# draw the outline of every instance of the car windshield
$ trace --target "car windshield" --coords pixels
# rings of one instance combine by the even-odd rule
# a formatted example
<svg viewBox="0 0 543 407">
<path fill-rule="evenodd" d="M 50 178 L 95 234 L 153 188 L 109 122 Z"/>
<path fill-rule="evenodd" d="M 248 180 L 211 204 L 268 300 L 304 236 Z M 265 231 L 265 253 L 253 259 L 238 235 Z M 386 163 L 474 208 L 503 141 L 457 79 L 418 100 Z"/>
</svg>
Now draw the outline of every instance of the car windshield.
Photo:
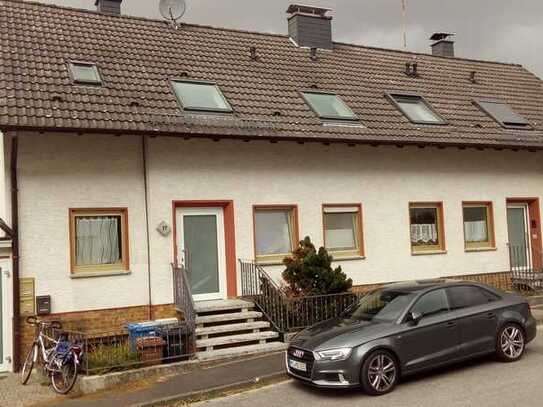
<svg viewBox="0 0 543 407">
<path fill-rule="evenodd" d="M 392 321 L 398 318 L 408 305 L 414 299 L 415 294 L 408 292 L 397 291 L 389 289 L 379 289 L 368 294 L 361 298 L 359 302 L 346 310 L 343 315 L 346 318 L 358 320 L 373 320 Z"/>
</svg>

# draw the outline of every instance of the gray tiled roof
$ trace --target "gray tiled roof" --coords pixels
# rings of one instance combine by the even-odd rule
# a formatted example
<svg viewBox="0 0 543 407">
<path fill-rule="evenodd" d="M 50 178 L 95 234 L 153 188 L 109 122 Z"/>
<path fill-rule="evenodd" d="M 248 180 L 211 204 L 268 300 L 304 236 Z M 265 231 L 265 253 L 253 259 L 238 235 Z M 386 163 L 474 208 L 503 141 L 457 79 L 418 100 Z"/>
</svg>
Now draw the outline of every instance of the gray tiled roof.
<svg viewBox="0 0 543 407">
<path fill-rule="evenodd" d="M 201 135 L 215 137 L 255 137 L 374 143 L 400 143 L 543 148 L 543 82 L 519 65 L 439 57 L 337 43 L 332 52 L 320 51 L 317 61 L 312 61 L 308 50 L 296 48 L 286 36 L 257 33 L 184 24 L 176 31 L 165 22 L 133 17 L 103 15 L 99 13 L 15 0 L 0 0 L 0 129 L 30 128 L 179 135 Z M 183 113 L 171 89 L 169 79 L 183 77 L 217 82 L 236 112 L 230 118 Z M 323 125 L 306 104 L 298 91 L 315 87 L 338 93 L 360 118 L 362 127 Z M 385 98 L 385 91 L 416 91 L 425 97 L 449 124 L 441 126 L 412 124 Z M 475 99 L 501 99 L 530 122 L 534 130 L 512 130 L 502 128 L 471 102 Z M 67 65 L 68 60 L 96 62 L 106 83 L 103 87 L 76 86 L 71 83 Z M 405 66 L 415 56 L 418 64 L 419 78 L 404 75 Z M 258 61 L 250 59 L 251 46 L 257 47 Z M 470 81 L 471 71 L 476 71 L 477 84 Z"/>
</svg>

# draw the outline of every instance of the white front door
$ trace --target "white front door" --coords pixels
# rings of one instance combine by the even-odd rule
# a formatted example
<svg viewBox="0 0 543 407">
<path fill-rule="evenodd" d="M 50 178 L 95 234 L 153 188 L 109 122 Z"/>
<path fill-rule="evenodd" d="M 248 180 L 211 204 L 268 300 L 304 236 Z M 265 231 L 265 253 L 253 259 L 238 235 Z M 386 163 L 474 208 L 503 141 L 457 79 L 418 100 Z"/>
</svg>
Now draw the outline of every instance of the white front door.
<svg viewBox="0 0 543 407">
<path fill-rule="evenodd" d="M 209 208 L 178 208 L 177 213 L 177 235 L 178 261 L 186 267 L 187 273 L 192 294 L 195 301 L 226 299 L 226 260 L 225 247 L 224 216 L 222 208 L 211 207 Z"/>
<path fill-rule="evenodd" d="M 521 271 L 525 270 L 527 271 L 532 269 L 531 242 L 529 231 L 529 224 L 530 226 L 528 204 L 508 204 L 507 209 L 508 232 L 511 266 L 513 270 Z"/>
<path fill-rule="evenodd" d="M 2 259 L 0 262 L 0 371 L 10 371 L 12 366 L 11 349 L 12 338 L 11 336 L 12 316 L 11 311 L 12 307 L 11 274 L 11 260 L 7 259 L 6 260 Z"/>
</svg>

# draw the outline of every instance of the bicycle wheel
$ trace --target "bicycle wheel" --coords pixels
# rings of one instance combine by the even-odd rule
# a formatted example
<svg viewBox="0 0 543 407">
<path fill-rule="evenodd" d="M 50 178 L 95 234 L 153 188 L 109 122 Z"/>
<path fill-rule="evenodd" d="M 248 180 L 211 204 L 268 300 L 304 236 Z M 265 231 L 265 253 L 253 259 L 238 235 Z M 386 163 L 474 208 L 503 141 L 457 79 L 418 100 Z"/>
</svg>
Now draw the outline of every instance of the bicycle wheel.
<svg viewBox="0 0 543 407">
<path fill-rule="evenodd" d="M 62 394 L 66 394 L 70 392 L 74 386 L 76 382 L 78 373 L 78 367 L 75 358 L 71 357 L 67 362 L 63 363 L 59 370 L 60 371 L 53 371 L 51 375 L 51 382 L 54 389 L 57 393 Z"/>
<path fill-rule="evenodd" d="M 21 381 L 24 386 L 28 381 L 31 375 L 35 360 L 37 359 L 38 349 L 38 344 L 34 342 L 25 360 L 21 373 Z"/>
</svg>

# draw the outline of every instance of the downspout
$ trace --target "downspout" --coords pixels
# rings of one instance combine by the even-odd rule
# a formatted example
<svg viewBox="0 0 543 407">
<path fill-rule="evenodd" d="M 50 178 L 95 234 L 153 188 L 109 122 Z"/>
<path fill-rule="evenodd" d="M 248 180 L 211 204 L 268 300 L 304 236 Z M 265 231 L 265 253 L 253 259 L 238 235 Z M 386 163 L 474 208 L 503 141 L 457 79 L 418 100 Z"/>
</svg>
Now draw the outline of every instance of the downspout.
<svg viewBox="0 0 543 407">
<path fill-rule="evenodd" d="M 147 157 L 147 137 L 144 135 L 142 135 L 142 161 L 143 173 L 144 191 L 145 213 L 146 234 L 147 248 L 147 256 L 148 278 L 148 319 L 153 320 L 152 302 L 151 279 L 151 271 L 150 248 L 150 237 L 149 214 L 148 191 Z"/>
<path fill-rule="evenodd" d="M 11 219 L 13 235 L 12 236 L 13 287 L 13 369 L 15 372 L 19 371 L 20 363 L 20 322 L 19 273 L 19 245 L 18 222 L 18 183 L 17 178 L 18 146 L 18 137 L 14 135 L 11 146 L 10 174 L 11 180 Z"/>
</svg>

